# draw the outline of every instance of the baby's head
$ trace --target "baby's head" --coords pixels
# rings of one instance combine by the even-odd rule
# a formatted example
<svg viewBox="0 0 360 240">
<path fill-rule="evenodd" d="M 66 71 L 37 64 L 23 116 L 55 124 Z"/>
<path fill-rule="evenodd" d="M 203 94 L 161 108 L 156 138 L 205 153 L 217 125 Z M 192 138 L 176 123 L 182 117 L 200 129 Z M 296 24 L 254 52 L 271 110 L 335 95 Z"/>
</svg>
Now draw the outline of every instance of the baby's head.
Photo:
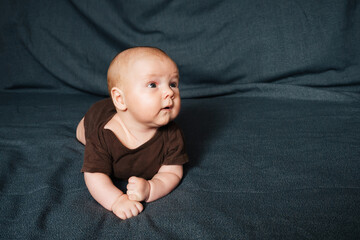
<svg viewBox="0 0 360 240">
<path fill-rule="evenodd" d="M 166 53 L 159 49 L 148 47 L 138 47 L 128 49 L 118 54 L 112 61 L 109 67 L 107 76 L 109 93 L 113 101 L 118 113 L 122 114 L 132 121 L 154 127 L 159 127 L 165 125 L 177 116 L 180 110 L 181 103 L 178 85 L 179 85 L 179 74 L 178 69 L 175 63 Z"/>
</svg>

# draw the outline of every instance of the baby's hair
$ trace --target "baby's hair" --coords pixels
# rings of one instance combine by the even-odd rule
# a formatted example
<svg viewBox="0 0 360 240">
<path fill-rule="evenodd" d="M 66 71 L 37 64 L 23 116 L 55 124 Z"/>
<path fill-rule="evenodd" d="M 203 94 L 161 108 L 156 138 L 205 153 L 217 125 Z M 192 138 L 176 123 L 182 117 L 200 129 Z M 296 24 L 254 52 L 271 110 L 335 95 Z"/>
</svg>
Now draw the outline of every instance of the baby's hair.
<svg viewBox="0 0 360 240">
<path fill-rule="evenodd" d="M 167 53 L 159 48 L 155 47 L 147 46 L 142 46 L 140 47 L 135 47 L 129 48 L 117 54 L 112 60 L 109 66 L 107 74 L 107 79 L 108 91 L 111 97 L 111 89 L 116 86 L 117 83 L 121 82 L 121 72 L 118 68 L 116 71 L 113 69 L 115 64 L 117 64 L 119 68 L 121 65 L 126 63 L 126 58 L 132 57 L 131 56 L 131 54 L 135 54 L 136 52 L 143 51 L 151 52 L 154 54 L 159 54 L 168 58 L 172 61 L 173 61 L 167 54 Z"/>
</svg>

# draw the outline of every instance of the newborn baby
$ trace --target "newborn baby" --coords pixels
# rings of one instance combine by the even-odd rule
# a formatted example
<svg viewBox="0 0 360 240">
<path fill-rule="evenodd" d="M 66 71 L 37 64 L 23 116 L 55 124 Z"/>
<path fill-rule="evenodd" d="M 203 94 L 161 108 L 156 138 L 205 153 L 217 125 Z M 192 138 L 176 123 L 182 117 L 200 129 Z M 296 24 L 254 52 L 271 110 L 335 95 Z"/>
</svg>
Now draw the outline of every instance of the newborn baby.
<svg viewBox="0 0 360 240">
<path fill-rule="evenodd" d="M 122 219 L 126 219 L 138 215 L 143 209 L 141 201 L 151 202 L 168 194 L 178 185 L 183 175 L 183 164 L 189 160 L 185 150 L 182 132 L 173 121 L 179 113 L 181 105 L 179 90 L 179 73 L 176 64 L 166 53 L 159 49 L 148 47 L 137 47 L 128 49 L 118 54 L 110 64 L 107 75 L 110 98 L 99 101 L 90 108 L 78 125 L 76 132 L 77 139 L 85 145 L 84 163 L 82 168 L 86 185 L 93 198 L 105 208 L 114 212 L 115 215 Z M 111 180 L 112 176 L 121 179 L 128 179 L 127 192 L 126 194 L 116 187 Z"/>
</svg>

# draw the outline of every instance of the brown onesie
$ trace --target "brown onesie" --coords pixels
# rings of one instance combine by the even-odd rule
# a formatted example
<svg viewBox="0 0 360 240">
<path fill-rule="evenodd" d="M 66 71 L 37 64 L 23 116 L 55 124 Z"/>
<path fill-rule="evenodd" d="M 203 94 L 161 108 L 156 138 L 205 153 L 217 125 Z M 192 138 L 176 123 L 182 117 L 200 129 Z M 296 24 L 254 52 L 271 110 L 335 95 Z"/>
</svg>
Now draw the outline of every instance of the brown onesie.
<svg viewBox="0 0 360 240">
<path fill-rule="evenodd" d="M 122 179 L 127 179 L 132 176 L 141 177 L 147 179 L 151 179 L 158 171 L 162 165 L 179 165 L 188 162 L 188 157 L 185 151 L 184 141 L 182 132 L 174 122 L 171 122 L 165 126 L 159 128 L 153 137 L 147 142 L 135 149 L 129 149 L 123 145 L 112 131 L 104 128 L 108 121 L 113 117 L 116 112 L 115 108 L 110 98 L 108 98 L 95 103 L 86 113 L 84 122 L 86 143 L 85 148 L 84 163 L 81 172 L 99 172 Z"/>
</svg>

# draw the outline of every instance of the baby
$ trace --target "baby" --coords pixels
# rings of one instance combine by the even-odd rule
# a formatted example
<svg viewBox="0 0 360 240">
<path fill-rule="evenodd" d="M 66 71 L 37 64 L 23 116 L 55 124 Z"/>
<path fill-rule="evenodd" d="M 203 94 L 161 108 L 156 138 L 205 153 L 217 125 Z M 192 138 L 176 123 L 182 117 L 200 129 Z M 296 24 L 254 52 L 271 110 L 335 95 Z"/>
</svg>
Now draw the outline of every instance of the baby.
<svg viewBox="0 0 360 240">
<path fill-rule="evenodd" d="M 120 53 L 114 58 L 109 67 L 107 76 L 110 98 L 99 101 L 90 108 L 78 125 L 76 132 L 77 139 L 85 145 L 84 163 L 81 171 L 84 172 L 84 179 L 90 193 L 96 201 L 122 219 L 130 218 L 139 214 L 143 210 L 142 201 L 152 202 L 170 193 L 179 183 L 183 175 L 183 164 L 189 160 L 185 150 L 182 132 L 173 121 L 179 113 L 181 104 L 179 89 L 179 73 L 175 62 L 164 52 L 156 48 L 144 47 L 137 47 L 128 49 Z M 128 181 L 126 194 L 116 187 L 111 180 L 111 176 Z"/>
</svg>

